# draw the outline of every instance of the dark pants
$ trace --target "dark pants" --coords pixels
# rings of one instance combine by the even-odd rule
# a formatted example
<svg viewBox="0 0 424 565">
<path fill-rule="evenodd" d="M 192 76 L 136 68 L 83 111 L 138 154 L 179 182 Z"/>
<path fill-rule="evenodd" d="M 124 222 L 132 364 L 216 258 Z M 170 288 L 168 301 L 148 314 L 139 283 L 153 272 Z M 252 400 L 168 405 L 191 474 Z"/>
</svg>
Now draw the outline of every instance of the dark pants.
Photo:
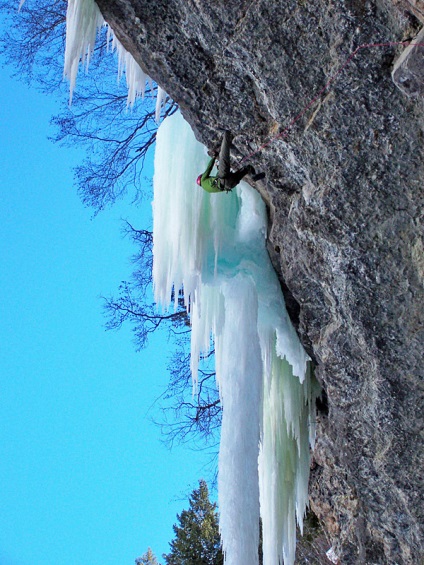
<svg viewBox="0 0 424 565">
<path fill-rule="evenodd" d="M 221 188 L 224 190 L 230 190 L 239 184 L 239 183 L 246 174 L 252 172 L 252 167 L 249 165 L 235 172 L 231 172 L 230 167 L 230 148 L 232 140 L 231 132 L 225 131 L 220 150 L 219 156 L 218 177 L 220 180 Z"/>
</svg>

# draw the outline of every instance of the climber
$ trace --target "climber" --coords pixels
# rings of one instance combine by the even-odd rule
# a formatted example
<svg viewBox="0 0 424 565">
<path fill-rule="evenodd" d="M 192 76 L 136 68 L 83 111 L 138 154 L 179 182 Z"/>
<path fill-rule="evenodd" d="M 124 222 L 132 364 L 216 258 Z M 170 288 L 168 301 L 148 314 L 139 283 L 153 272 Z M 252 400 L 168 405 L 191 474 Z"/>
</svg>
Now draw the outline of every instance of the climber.
<svg viewBox="0 0 424 565">
<path fill-rule="evenodd" d="M 265 173 L 256 174 L 252 165 L 246 166 L 235 172 L 231 172 L 230 167 L 230 148 L 232 137 L 230 132 L 226 129 L 222 142 L 219 154 L 219 159 L 218 174 L 215 176 L 209 176 L 215 163 L 217 155 L 214 155 L 209 162 L 205 172 L 197 177 L 197 184 L 202 187 L 205 191 L 212 193 L 223 192 L 228 192 L 238 185 L 244 176 L 248 174 L 252 175 L 252 179 L 256 181 L 265 177 Z"/>
</svg>

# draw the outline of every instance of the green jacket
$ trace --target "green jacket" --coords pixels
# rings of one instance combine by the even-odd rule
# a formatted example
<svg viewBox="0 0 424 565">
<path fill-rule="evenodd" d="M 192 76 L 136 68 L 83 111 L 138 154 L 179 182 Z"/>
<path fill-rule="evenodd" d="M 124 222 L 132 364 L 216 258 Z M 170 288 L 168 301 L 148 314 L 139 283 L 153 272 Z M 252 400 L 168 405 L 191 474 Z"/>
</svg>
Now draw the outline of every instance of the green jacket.
<svg viewBox="0 0 424 565">
<path fill-rule="evenodd" d="M 210 193 L 216 193 L 224 191 L 220 186 L 219 178 L 216 176 L 209 176 L 215 163 L 215 159 L 216 158 L 212 157 L 208 164 L 207 168 L 203 174 L 201 178 L 201 185 L 204 190 Z"/>
</svg>

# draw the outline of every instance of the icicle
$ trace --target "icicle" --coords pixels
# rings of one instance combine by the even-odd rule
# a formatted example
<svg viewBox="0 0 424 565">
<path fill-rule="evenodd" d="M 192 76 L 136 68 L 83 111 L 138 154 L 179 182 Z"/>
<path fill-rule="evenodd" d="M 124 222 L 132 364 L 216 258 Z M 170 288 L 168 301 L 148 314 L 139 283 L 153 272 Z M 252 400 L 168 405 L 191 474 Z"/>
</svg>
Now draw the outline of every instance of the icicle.
<svg viewBox="0 0 424 565">
<path fill-rule="evenodd" d="M 97 30 L 104 25 L 104 20 L 96 3 L 92 0 L 68 0 L 68 4 L 66 18 L 66 43 L 65 52 L 64 75 L 70 80 L 70 104 L 72 101 L 72 96 L 76 81 L 80 59 L 88 68 L 90 57 L 94 49 Z"/>
<path fill-rule="evenodd" d="M 151 80 L 141 68 L 134 58 L 122 45 L 116 37 L 113 31 L 108 24 L 108 45 L 112 43 L 112 50 L 116 50 L 118 58 L 118 81 L 121 80 L 123 74 L 125 73 L 128 91 L 127 106 L 133 106 L 137 98 L 144 98 L 146 82 Z"/>
<path fill-rule="evenodd" d="M 217 374 L 223 407 L 218 471 L 218 497 L 220 513 L 220 529 L 226 565 L 238 565 L 243 564 L 256 565 L 258 561 L 259 527 L 259 496 L 258 451 L 261 407 L 262 369 L 261 352 L 257 331 L 258 298 L 254 282 L 250 277 L 239 274 L 222 285 L 225 298 L 225 322 L 220 342 L 217 349 L 219 373 Z"/>
<path fill-rule="evenodd" d="M 165 101 L 167 96 L 166 92 L 159 86 L 158 87 L 157 97 L 156 101 L 155 118 L 156 123 L 160 122 L 161 111 L 163 106 L 165 105 Z"/>
<path fill-rule="evenodd" d="M 88 68 L 91 56 L 93 52 L 98 30 L 106 24 L 108 28 L 107 35 L 107 45 L 112 44 L 112 50 L 116 50 L 118 58 L 118 81 L 125 72 L 128 91 L 127 106 L 133 106 L 138 97 L 144 97 L 146 84 L 152 81 L 132 56 L 122 45 L 117 38 L 112 29 L 105 21 L 96 3 L 92 0 L 69 0 L 66 18 L 66 38 L 64 74 L 70 81 L 70 103 L 71 103 L 80 61 Z M 166 94 L 159 86 L 156 107 L 156 121 L 159 121 L 160 112 L 166 98 Z M 20 6 L 25 2 L 22 0 Z"/>
<path fill-rule="evenodd" d="M 262 348 L 267 350 L 264 371 L 263 427 L 259 462 L 261 502 L 261 515 L 263 523 L 263 541 L 264 563 L 278 565 L 283 555 L 285 565 L 294 563 L 296 520 L 302 533 L 303 525 L 303 517 L 308 503 L 309 455 L 309 424 L 315 405 L 316 391 L 311 388 L 309 376 L 305 376 L 303 383 L 293 375 L 292 367 L 286 360 L 282 360 L 276 353 L 276 336 L 268 335 L 268 343 L 263 343 Z"/>
</svg>

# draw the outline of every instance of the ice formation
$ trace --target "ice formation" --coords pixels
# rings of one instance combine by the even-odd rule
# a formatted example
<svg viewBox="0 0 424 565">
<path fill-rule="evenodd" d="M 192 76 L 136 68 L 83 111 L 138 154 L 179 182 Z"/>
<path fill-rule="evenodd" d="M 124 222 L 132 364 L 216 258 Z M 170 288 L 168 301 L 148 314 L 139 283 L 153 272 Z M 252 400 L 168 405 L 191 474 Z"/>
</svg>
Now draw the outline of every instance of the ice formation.
<svg viewBox="0 0 424 565">
<path fill-rule="evenodd" d="M 93 53 L 98 29 L 104 25 L 104 20 L 96 3 L 92 0 L 69 0 L 67 9 L 66 20 L 66 39 L 64 69 L 64 75 L 70 80 L 70 101 L 74 91 L 80 60 L 87 70 L 88 69 L 90 58 Z"/>
<path fill-rule="evenodd" d="M 218 483 L 221 533 L 226 565 L 256 565 L 258 561 L 259 516 L 263 524 L 264 565 L 294 564 L 297 521 L 301 530 L 303 517 L 306 508 L 309 471 L 309 447 L 314 438 L 314 408 L 317 389 L 309 372 L 309 362 L 288 317 L 278 281 L 267 254 L 265 245 L 266 217 L 264 205 L 258 194 L 243 182 L 231 194 L 208 194 L 195 184 L 195 179 L 206 167 L 207 158 L 204 147 L 198 143 L 180 113 L 164 120 L 158 132 L 155 159 L 153 214 L 154 218 L 154 261 L 153 268 L 155 301 L 165 309 L 169 306 L 173 289 L 183 289 L 192 324 L 191 360 L 194 387 L 196 382 L 199 359 L 210 351 L 211 339 L 215 347 L 217 381 L 223 408 Z"/>
<path fill-rule="evenodd" d="M 164 121 L 158 133 L 155 160 L 154 195 L 154 289 L 156 302 L 166 308 L 171 298 L 173 289 L 183 289 L 192 324 L 191 367 L 195 387 L 200 357 L 209 352 L 213 341 L 215 349 L 217 382 L 223 407 L 218 481 L 221 533 L 226 565 L 254 565 L 258 564 L 259 517 L 263 524 L 264 565 L 294 564 L 297 519 L 301 531 L 306 506 L 309 469 L 309 446 L 314 439 L 313 412 L 316 389 L 309 372 L 308 359 L 288 318 L 278 281 L 269 260 L 265 247 L 266 213 L 259 195 L 244 183 L 230 194 L 207 194 L 195 184 L 196 177 L 205 167 L 206 153 L 178 113 Z M 68 0 L 65 64 L 65 74 L 70 80 L 71 100 L 80 61 L 88 67 L 98 31 L 105 23 L 94 0 Z M 128 103 L 133 104 L 137 96 L 143 96 L 147 76 L 109 29 L 108 42 L 118 52 L 118 77 L 125 71 L 128 89 Z M 159 120 L 166 94 L 159 86 L 155 119 Z"/>
<path fill-rule="evenodd" d="M 155 117 L 156 123 L 160 123 L 161 111 L 165 103 L 167 95 L 164 89 L 163 89 L 159 86 L 158 85 L 157 100 L 156 98 Z"/>
<path fill-rule="evenodd" d="M 130 53 L 126 51 L 104 19 L 96 3 L 92 0 L 68 0 L 66 20 L 66 42 L 65 51 L 64 74 L 70 81 L 70 101 L 71 103 L 80 61 L 88 69 L 89 64 L 94 48 L 99 29 L 104 26 L 108 26 L 107 39 L 107 44 L 112 46 L 112 50 L 116 50 L 118 58 L 118 80 L 120 80 L 125 71 L 128 93 L 127 104 L 132 107 L 138 97 L 144 97 L 146 81 L 152 82 Z M 156 108 L 156 118 L 159 122 L 160 109 L 166 95 L 162 89 L 158 86 L 158 102 Z"/>
<path fill-rule="evenodd" d="M 109 25 L 104 22 L 104 23 L 108 28 L 108 45 L 112 43 L 112 50 L 116 50 L 118 58 L 118 82 L 122 77 L 125 71 L 126 80 L 128 91 L 127 105 L 133 106 L 137 97 L 144 97 L 145 92 L 146 82 L 151 82 L 150 78 L 141 68 L 130 53 L 125 49 L 116 37 Z"/>
</svg>

